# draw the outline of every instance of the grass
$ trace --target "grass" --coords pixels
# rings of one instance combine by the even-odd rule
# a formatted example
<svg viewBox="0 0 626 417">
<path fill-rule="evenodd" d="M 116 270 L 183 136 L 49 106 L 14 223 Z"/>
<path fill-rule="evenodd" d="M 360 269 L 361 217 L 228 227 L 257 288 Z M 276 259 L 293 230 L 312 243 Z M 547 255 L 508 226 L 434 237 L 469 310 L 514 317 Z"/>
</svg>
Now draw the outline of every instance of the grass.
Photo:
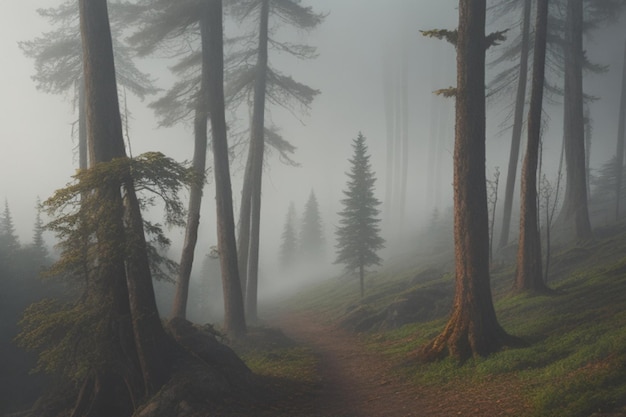
<svg viewBox="0 0 626 417">
<path fill-rule="evenodd" d="M 414 351 L 439 333 L 445 324 L 445 319 L 409 324 L 394 330 L 367 333 L 369 347 L 402 364 L 397 370 L 419 385 L 443 386 L 451 382 L 479 383 L 495 376 L 513 376 L 523 383 L 525 397 L 535 417 L 586 417 L 595 412 L 615 410 L 626 405 L 626 257 L 626 234 L 622 230 L 600 240 L 564 249 L 556 255 L 552 263 L 550 286 L 555 290 L 551 295 L 510 294 L 514 267 L 510 265 L 502 266 L 492 274 L 492 284 L 499 322 L 508 332 L 527 340 L 526 348 L 508 349 L 489 357 L 470 360 L 462 366 L 450 359 L 426 365 L 406 361 Z M 339 321 L 351 305 L 365 304 L 374 311 L 380 311 L 407 291 L 439 281 L 451 280 L 450 275 L 431 282 L 415 284 L 412 280 L 421 270 L 415 266 L 399 271 L 396 265 L 396 272 L 383 271 L 369 276 L 366 282 L 367 298 L 359 301 L 356 281 L 348 279 L 330 281 L 293 299 L 291 307 L 301 311 L 313 311 L 327 321 Z"/>
</svg>

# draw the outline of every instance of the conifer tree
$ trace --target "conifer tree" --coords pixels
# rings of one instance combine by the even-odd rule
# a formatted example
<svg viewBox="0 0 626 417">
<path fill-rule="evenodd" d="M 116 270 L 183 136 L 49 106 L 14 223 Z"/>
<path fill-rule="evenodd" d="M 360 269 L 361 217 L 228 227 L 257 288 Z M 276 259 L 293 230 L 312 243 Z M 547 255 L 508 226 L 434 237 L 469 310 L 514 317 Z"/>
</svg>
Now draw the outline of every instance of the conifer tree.
<svg viewBox="0 0 626 417">
<path fill-rule="evenodd" d="M 16 233 L 10 208 L 7 200 L 5 200 L 5 207 L 0 220 L 0 251 L 2 251 L 3 256 L 13 256 L 20 248 L 20 244 Z"/>
<path fill-rule="evenodd" d="M 33 255 L 38 262 L 45 262 L 48 255 L 48 251 L 43 238 L 44 226 L 41 216 L 41 202 L 38 197 L 36 206 L 37 212 L 33 229 L 33 239 L 31 247 Z"/>
<path fill-rule="evenodd" d="M 354 156 L 350 159 L 351 167 L 348 177 L 347 188 L 344 192 L 345 197 L 342 201 L 344 209 L 338 214 L 342 217 L 339 221 L 340 225 L 336 231 L 337 241 L 337 256 L 335 263 L 345 265 L 347 271 L 358 270 L 361 298 L 364 294 L 364 273 L 367 266 L 380 264 L 382 260 L 376 252 L 383 248 L 385 241 L 380 235 L 379 201 L 374 195 L 374 186 L 376 179 L 372 171 L 364 136 L 360 132 L 353 142 Z"/>
<path fill-rule="evenodd" d="M 313 189 L 305 206 L 300 233 L 300 244 L 299 248 L 300 254 L 304 259 L 318 260 L 322 258 L 324 250 L 324 242 L 322 222 L 319 212 L 319 206 Z"/>
<path fill-rule="evenodd" d="M 298 241 L 296 231 L 296 213 L 294 204 L 291 201 L 289 207 L 281 237 L 282 240 L 280 250 L 280 262 L 282 267 L 287 268 L 291 267 L 295 263 Z"/>
</svg>

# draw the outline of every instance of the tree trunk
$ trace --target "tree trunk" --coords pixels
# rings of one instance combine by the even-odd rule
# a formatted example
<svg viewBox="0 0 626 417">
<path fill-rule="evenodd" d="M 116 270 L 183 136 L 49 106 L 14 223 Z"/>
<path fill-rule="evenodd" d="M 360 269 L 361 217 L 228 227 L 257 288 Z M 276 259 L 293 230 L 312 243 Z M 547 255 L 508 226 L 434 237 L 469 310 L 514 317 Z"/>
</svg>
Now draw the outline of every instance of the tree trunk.
<svg viewBox="0 0 626 417">
<path fill-rule="evenodd" d="M 524 114 L 528 68 L 528 61 L 530 38 L 530 24 L 532 0 L 525 0 L 524 6 L 522 28 L 522 40 L 520 56 L 519 73 L 513 126 L 511 144 L 506 184 L 502 226 L 499 245 L 501 249 L 509 244 L 509 235 L 512 213 L 513 201 L 522 132 Z"/>
<path fill-rule="evenodd" d="M 585 162 L 583 83 L 583 7 L 582 0 L 568 0 L 566 26 L 565 59 L 564 110 L 564 135 L 565 157 L 567 169 L 565 194 L 559 222 L 565 231 L 573 230 L 575 238 L 584 240 L 592 237 L 588 208 L 586 181 Z"/>
<path fill-rule="evenodd" d="M 181 257 L 175 295 L 173 304 L 172 317 L 186 318 L 189 286 L 198 234 L 200 219 L 201 202 L 203 193 L 206 166 L 208 113 L 207 106 L 207 92 L 206 77 L 202 75 L 200 89 L 196 105 L 194 123 L 194 149 L 192 169 L 199 180 L 193 183 L 190 190 L 188 213 L 185 237 Z M 201 72 L 209 71 L 203 65 Z M 209 54 L 204 49 L 201 54 Z"/>
<path fill-rule="evenodd" d="M 511 339 L 500 326 L 496 317 L 491 294 L 488 258 L 488 218 L 485 165 L 485 24 L 486 0 L 460 0 L 457 51 L 457 79 L 454 163 L 454 193 L 456 288 L 454 303 L 450 319 L 442 333 L 419 351 L 418 356 L 423 360 L 435 360 L 449 355 L 462 361 L 473 356 L 484 356 L 498 350 Z"/>
<path fill-rule="evenodd" d="M 394 130 L 394 112 L 393 89 L 393 76 L 391 68 L 391 60 L 389 51 L 385 54 L 384 71 L 384 78 L 383 82 L 384 92 L 385 116 L 386 126 L 386 160 L 385 203 L 384 208 L 385 214 L 385 221 L 387 228 L 393 227 L 393 182 Z"/>
<path fill-rule="evenodd" d="M 79 169 L 85 169 L 89 168 L 87 139 L 87 129 L 85 101 L 85 83 L 82 77 L 78 82 L 78 94 L 79 98 L 78 103 L 79 125 L 78 136 L 79 162 Z"/>
<path fill-rule="evenodd" d="M 547 39 L 548 0 L 542 0 L 538 1 L 535 29 L 532 88 L 528 124 L 528 137 L 526 155 L 523 163 L 521 193 L 520 228 L 515 286 L 516 290 L 542 291 L 546 289 L 543 278 L 542 271 L 541 240 L 538 225 L 537 172 L 541 134 L 542 105 L 545 73 L 545 62 Z"/>
<path fill-rule="evenodd" d="M 217 229 L 225 308 L 224 328 L 225 332 L 234 337 L 238 337 L 246 333 L 246 326 L 242 294 L 238 269 L 230 173 L 224 100 L 223 73 L 223 43 L 222 0 L 208 0 L 205 7 L 206 18 L 201 20 L 201 28 L 202 48 L 210 53 L 203 55 L 203 65 L 209 69 L 205 74 L 208 88 L 207 97 L 213 137 L 212 144 L 213 148 L 217 214 Z"/>
<path fill-rule="evenodd" d="M 402 121 L 402 171 L 400 189 L 399 206 L 399 222 L 401 231 L 405 220 L 408 171 L 409 151 L 409 99 L 408 86 L 409 82 L 408 77 L 409 72 L 408 51 L 408 47 L 404 44 L 403 49 L 401 79 Z"/>
<path fill-rule="evenodd" d="M 625 43 L 623 69 L 619 116 L 617 141 L 616 158 L 616 184 L 615 193 L 616 197 L 615 204 L 615 212 L 616 220 L 619 220 L 620 214 L 620 206 L 623 170 L 624 149 L 626 118 L 626 45 Z"/>
<path fill-rule="evenodd" d="M 250 237 L 251 202 L 252 184 L 253 154 L 249 148 L 242 189 L 239 217 L 238 250 L 238 264 L 243 297 L 247 292 L 248 261 L 249 257 Z"/>
<path fill-rule="evenodd" d="M 360 290 L 360 294 L 362 300 L 364 297 L 364 269 L 363 262 L 361 262 L 361 264 L 359 268 L 359 276 Z"/>
<path fill-rule="evenodd" d="M 105 265 L 103 279 L 111 282 L 107 287 L 111 288 L 110 295 L 113 307 L 112 324 L 119 334 L 120 351 L 138 359 L 143 380 L 144 395 L 149 395 L 157 391 L 165 381 L 169 372 L 169 361 L 162 351 L 167 345 L 167 340 L 158 315 L 149 268 L 140 209 L 135 195 L 133 182 L 129 170 L 125 176 L 124 183 L 103 185 L 100 191 L 110 204 L 99 219 L 102 225 L 98 234 L 99 253 L 113 253 L 118 258 Z M 82 34 L 89 151 L 90 160 L 95 164 L 125 157 L 125 152 L 117 93 L 112 46 L 106 0 L 80 0 L 81 30 Z M 127 204 L 124 208 L 120 190 L 122 184 L 126 189 Z M 121 241 L 125 236 L 131 240 L 123 242 L 121 246 L 128 249 L 128 253 L 119 250 Z M 126 330 L 129 318 L 133 327 L 131 331 Z M 128 336 L 134 336 L 134 348 Z M 132 370 L 125 371 L 132 375 Z M 123 223 L 125 217 L 128 223 Z"/>
<path fill-rule="evenodd" d="M 256 67 L 256 74 L 251 132 L 250 151 L 253 156 L 251 175 L 251 205 L 250 228 L 250 240 L 246 290 L 246 312 L 248 319 L 253 321 L 257 319 L 257 302 L 258 272 L 260 241 L 260 222 L 262 181 L 264 146 L 264 123 L 266 88 L 268 64 L 268 32 L 269 10 L 269 0 L 262 0 L 261 7 L 258 55 Z"/>
</svg>

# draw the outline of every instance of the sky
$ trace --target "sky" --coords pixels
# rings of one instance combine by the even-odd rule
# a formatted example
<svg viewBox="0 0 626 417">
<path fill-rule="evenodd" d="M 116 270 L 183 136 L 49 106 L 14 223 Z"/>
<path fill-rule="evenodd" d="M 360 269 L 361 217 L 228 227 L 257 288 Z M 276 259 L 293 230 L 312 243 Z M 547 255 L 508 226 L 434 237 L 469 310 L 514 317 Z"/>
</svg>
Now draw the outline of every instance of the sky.
<svg viewBox="0 0 626 417">
<path fill-rule="evenodd" d="M 420 36 L 419 29 L 454 28 L 458 19 L 455 0 L 304 0 L 303 4 L 328 15 L 320 27 L 309 33 L 286 32 L 290 42 L 306 42 L 316 47 L 320 56 L 312 61 L 298 62 L 272 53 L 269 60 L 283 72 L 321 91 L 308 113 L 297 117 L 280 110 L 271 110 L 271 120 L 297 148 L 294 158 L 301 167 L 282 166 L 275 157 L 268 159 L 263 187 L 262 258 L 274 260 L 289 203 L 293 201 L 300 215 L 311 190 L 315 191 L 325 223 L 327 239 L 332 240 L 352 150 L 351 142 L 360 131 L 366 136 L 373 169 L 378 176 L 377 195 L 382 200 L 384 192 L 386 126 L 383 93 L 383 59 L 392 42 L 403 39 L 409 49 L 410 135 L 407 219 L 412 226 L 426 223 L 433 208 L 425 193 L 429 160 L 427 148 L 435 109 L 443 109 L 441 115 L 447 121 L 445 134 L 449 136 L 444 167 L 449 175 L 454 118 L 452 104 L 438 101 L 430 92 L 454 84 L 454 48 L 448 44 Z M 3 52 L 0 105 L 3 121 L 0 125 L 0 139 L 4 145 L 0 154 L 0 196 L 8 201 L 22 244 L 30 241 L 37 197 L 44 199 L 68 182 L 77 164 L 72 136 L 74 116 L 69 98 L 38 92 L 31 77 L 34 73 L 33 62 L 22 54 L 16 42 L 32 39 L 48 29 L 35 9 L 57 5 L 56 0 L 30 0 L 26 2 L 0 0 L 0 47 Z M 588 43 L 589 55 L 610 66 L 608 74 L 589 81 L 588 91 L 603 99 L 593 105 L 594 137 L 598 144 L 592 148 L 592 159 L 599 163 L 609 156 L 614 142 L 619 91 L 615 86 L 620 77 L 624 34 L 623 25 L 609 29 L 609 36 L 600 36 Z M 133 155 L 155 149 L 180 161 L 192 159 L 192 132 L 189 126 L 161 129 L 146 105 L 151 99 L 128 101 L 132 115 L 130 131 Z M 491 170 L 498 165 L 504 173 L 508 151 L 507 134 L 498 136 L 497 119 L 501 105 L 490 106 L 487 168 Z M 205 191 L 199 253 L 215 243 L 214 210 L 214 188 L 210 185 Z M 551 116 L 546 151 L 555 153 L 560 145 L 559 109 L 549 110 Z M 153 60 L 140 62 L 142 69 L 158 76 L 157 85 L 167 89 L 167 71 L 163 64 Z M 238 207 L 242 173 L 240 161 L 233 168 L 233 196 Z M 442 179 L 442 207 L 450 203 L 451 179 Z M 175 242 L 172 252 L 175 259 L 183 230 L 169 230 Z"/>
</svg>

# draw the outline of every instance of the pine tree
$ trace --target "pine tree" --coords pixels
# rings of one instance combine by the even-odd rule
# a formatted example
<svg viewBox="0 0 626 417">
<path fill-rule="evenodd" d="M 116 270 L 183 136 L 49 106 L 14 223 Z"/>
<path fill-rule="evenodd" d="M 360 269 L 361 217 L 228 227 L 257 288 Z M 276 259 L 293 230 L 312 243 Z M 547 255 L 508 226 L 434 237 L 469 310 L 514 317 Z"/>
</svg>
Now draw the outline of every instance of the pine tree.
<svg viewBox="0 0 626 417">
<path fill-rule="evenodd" d="M 0 220 L 0 250 L 4 256 L 13 256 L 20 248 L 20 244 L 16 234 L 11 212 L 7 200 L 5 200 L 5 207 Z"/>
<path fill-rule="evenodd" d="M 32 253 L 35 259 L 36 260 L 41 263 L 45 263 L 48 255 L 48 251 L 43 238 L 44 226 L 41 216 L 41 202 L 38 197 L 36 206 L 37 212 L 33 229 L 33 239 L 31 247 L 32 249 Z"/>
<path fill-rule="evenodd" d="M 348 176 L 347 188 L 344 192 L 345 198 L 341 201 L 345 208 L 338 214 L 342 217 L 339 221 L 340 225 L 336 231 L 337 241 L 337 258 L 335 263 L 344 264 L 348 271 L 359 270 L 359 276 L 361 298 L 364 294 L 364 275 L 365 267 L 372 265 L 379 265 L 382 260 L 377 254 L 377 250 L 384 248 L 384 239 L 380 236 L 379 217 L 378 219 L 380 202 L 374 195 L 374 186 L 376 178 L 372 172 L 364 136 L 360 132 L 353 142 L 354 156 L 350 159 L 351 169 Z"/>
<path fill-rule="evenodd" d="M 296 213 L 294 204 L 291 201 L 288 211 L 281 237 L 282 241 L 280 249 L 280 262 L 282 267 L 287 268 L 292 267 L 296 259 L 298 241 L 296 231 Z"/>
<path fill-rule="evenodd" d="M 299 248 L 302 259 L 319 260 L 323 257 L 324 251 L 324 240 L 322 223 L 319 212 L 319 206 L 313 189 L 305 206 L 300 233 L 300 244 Z"/>
</svg>

